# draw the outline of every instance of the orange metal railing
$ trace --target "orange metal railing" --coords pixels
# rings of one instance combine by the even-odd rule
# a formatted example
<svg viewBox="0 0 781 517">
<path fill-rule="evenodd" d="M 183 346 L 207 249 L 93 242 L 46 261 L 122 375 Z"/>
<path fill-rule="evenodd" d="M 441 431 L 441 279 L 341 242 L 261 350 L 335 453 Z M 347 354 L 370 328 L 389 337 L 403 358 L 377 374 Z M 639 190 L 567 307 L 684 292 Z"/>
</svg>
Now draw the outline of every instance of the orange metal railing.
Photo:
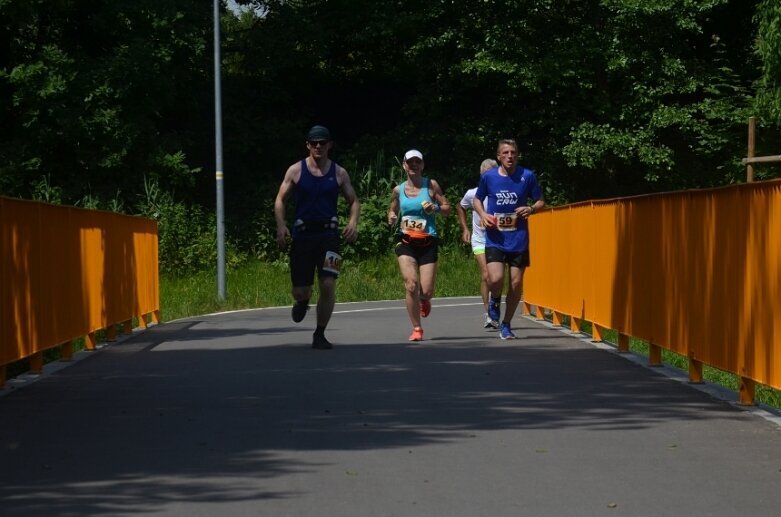
<svg viewBox="0 0 781 517">
<path fill-rule="evenodd" d="M 554 323 L 561 323 L 563 314 L 571 317 L 573 331 L 578 329 L 579 321 L 591 321 L 595 340 L 600 340 L 603 329 L 615 329 L 619 334 L 619 349 L 626 349 L 629 335 L 651 343 L 649 362 L 656 365 L 661 359 L 661 347 L 689 357 L 691 380 L 700 382 L 703 363 L 738 375 L 741 379 L 741 402 L 753 403 L 755 382 L 781 389 L 781 181 L 776 180 L 721 188 L 580 203 L 546 210 L 530 219 L 532 265 L 526 273 L 524 289 L 526 313 L 534 305 L 542 318 L 543 308 L 552 310 Z"/>
<path fill-rule="evenodd" d="M 32 371 L 42 368 L 42 351 L 64 344 L 63 354 L 66 359 L 72 354 L 71 341 L 85 336 L 87 348 L 95 348 L 95 331 L 104 330 L 109 341 L 115 338 L 117 324 L 127 333 L 135 316 L 140 326 L 145 326 L 147 317 L 159 321 L 159 293 L 157 223 L 152 220 L 112 213 L 5 198 L 0 197 L 0 277 L 2 284 L 0 291 L 0 387 L 5 382 L 5 364 L 30 356 Z"/>
</svg>

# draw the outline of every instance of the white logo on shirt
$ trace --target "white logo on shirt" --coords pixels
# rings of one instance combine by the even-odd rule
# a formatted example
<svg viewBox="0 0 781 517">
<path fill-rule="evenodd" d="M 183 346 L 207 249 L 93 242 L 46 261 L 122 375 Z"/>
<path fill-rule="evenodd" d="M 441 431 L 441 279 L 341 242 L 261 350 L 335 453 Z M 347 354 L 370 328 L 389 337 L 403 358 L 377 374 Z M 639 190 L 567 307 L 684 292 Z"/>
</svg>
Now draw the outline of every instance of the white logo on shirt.
<svg viewBox="0 0 781 517">
<path fill-rule="evenodd" d="M 518 198 L 517 193 L 513 192 L 497 192 L 496 195 L 496 205 L 513 205 L 517 204 Z"/>
</svg>

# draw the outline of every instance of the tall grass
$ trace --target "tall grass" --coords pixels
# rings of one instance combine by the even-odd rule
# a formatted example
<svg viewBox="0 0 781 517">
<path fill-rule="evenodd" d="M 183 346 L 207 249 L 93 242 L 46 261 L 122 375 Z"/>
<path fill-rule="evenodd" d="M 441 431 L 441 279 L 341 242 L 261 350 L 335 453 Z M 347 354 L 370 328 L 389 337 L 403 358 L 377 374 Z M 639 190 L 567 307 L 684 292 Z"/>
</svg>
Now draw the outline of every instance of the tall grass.
<svg viewBox="0 0 781 517">
<path fill-rule="evenodd" d="M 216 300 L 216 272 L 203 272 L 187 276 L 161 275 L 161 318 L 165 321 L 201 314 L 229 310 L 291 305 L 292 301 L 289 269 L 286 262 L 267 262 L 252 260 L 226 274 L 226 300 L 222 304 Z M 392 299 L 403 299 L 404 289 L 395 255 L 390 251 L 382 256 L 360 261 L 345 261 L 336 289 L 337 302 L 347 302 Z M 466 248 L 445 247 L 440 249 L 436 296 L 463 296 L 479 294 L 479 274 L 477 266 Z"/>
</svg>

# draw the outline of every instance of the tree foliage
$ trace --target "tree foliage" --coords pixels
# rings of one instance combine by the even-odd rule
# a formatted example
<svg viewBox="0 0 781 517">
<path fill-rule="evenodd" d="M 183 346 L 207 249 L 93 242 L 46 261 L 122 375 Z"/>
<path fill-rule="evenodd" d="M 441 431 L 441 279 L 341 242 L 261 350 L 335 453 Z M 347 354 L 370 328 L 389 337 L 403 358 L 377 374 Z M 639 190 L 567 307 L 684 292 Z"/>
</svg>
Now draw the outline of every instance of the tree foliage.
<svg viewBox="0 0 781 517">
<path fill-rule="evenodd" d="M 758 27 L 758 33 L 756 51 L 762 62 L 762 73 L 757 98 L 759 110 L 766 114 L 766 118 L 776 125 L 781 125 L 781 3 L 771 0 L 763 0 L 757 9 L 756 20 Z"/>
<path fill-rule="evenodd" d="M 272 223 L 270 204 L 285 168 L 304 155 L 303 132 L 314 123 L 328 125 L 336 139 L 335 157 L 357 177 L 376 172 L 379 156 L 388 170 L 398 171 L 398 158 L 409 146 L 423 149 L 428 170 L 454 192 L 474 184 L 481 159 L 494 155 L 497 138 L 515 137 L 520 143 L 524 163 L 537 171 L 549 202 L 557 203 L 602 197 L 717 185 L 741 180 L 747 117 L 759 109 L 764 133 L 772 136 L 781 124 L 781 7 L 769 0 L 322 0 L 243 0 L 246 11 L 222 10 L 222 70 L 227 228 L 239 248 L 257 250 L 258 243 L 274 243 L 263 233 Z M 211 210 L 214 186 L 212 16 L 210 5 L 193 0 L 0 0 L 0 110 L 0 194 L 131 210 L 145 199 L 144 185 L 153 182 L 176 203 L 192 205 L 191 211 L 177 210 L 177 225 L 204 219 Z M 367 188 L 373 211 L 381 210 L 384 195 Z M 378 233 L 370 241 L 384 242 Z"/>
</svg>

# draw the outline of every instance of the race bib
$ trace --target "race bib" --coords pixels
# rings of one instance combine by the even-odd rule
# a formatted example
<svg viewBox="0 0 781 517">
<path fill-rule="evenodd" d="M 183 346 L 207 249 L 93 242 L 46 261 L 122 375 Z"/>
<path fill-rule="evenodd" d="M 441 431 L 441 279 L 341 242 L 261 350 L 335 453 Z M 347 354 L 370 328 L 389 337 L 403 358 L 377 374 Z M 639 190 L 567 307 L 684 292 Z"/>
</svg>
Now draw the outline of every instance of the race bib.
<svg viewBox="0 0 781 517">
<path fill-rule="evenodd" d="M 332 251 L 328 251 L 325 256 L 325 257 L 322 269 L 324 271 L 330 272 L 339 275 L 342 263 L 342 257 L 338 254 Z"/>
<path fill-rule="evenodd" d="M 494 216 L 496 219 L 496 228 L 500 231 L 517 231 L 517 223 L 518 215 L 514 212 L 510 213 L 495 213 Z"/>
<path fill-rule="evenodd" d="M 401 230 L 404 232 L 414 231 L 415 232 L 422 232 L 425 230 L 427 223 L 426 219 L 424 218 L 412 216 L 403 216 L 400 225 Z"/>
</svg>

